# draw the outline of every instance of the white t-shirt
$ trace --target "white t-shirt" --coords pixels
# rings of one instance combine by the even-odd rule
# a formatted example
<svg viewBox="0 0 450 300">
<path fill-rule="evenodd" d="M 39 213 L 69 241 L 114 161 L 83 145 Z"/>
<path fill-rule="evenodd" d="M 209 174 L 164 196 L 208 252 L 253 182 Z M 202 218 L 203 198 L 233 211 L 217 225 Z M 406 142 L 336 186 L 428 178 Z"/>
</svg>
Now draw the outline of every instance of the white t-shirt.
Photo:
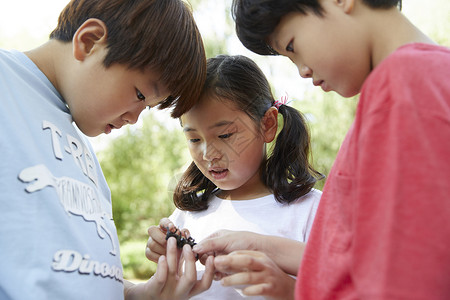
<svg viewBox="0 0 450 300">
<path fill-rule="evenodd" d="M 0 50 L 0 219 L 2 223 L 0 227 L 0 299 L 46 299 L 123 299 L 123 279 L 117 234 L 112 216 L 112 209 L 109 190 L 99 164 L 88 140 L 73 124 L 71 115 L 61 96 L 47 78 L 30 59 L 21 52 Z"/>
<path fill-rule="evenodd" d="M 196 212 L 182 211 L 177 208 L 169 218 L 179 228 L 187 228 L 197 243 L 216 231 L 223 229 L 238 231 L 251 231 L 257 233 L 284 237 L 303 242 L 307 242 L 322 192 L 314 189 L 306 195 L 289 204 L 282 204 L 276 201 L 273 195 L 264 196 L 260 198 L 248 200 L 223 200 L 214 195 L 210 198 L 208 210 Z M 218 281 L 213 281 L 211 288 L 205 292 L 191 298 L 192 299 L 224 299 L 231 300 L 245 298 L 239 290 L 232 287 L 223 287 Z M 204 266 L 197 261 L 198 279 L 204 274 Z M 246 297 L 250 299 L 265 299 L 262 297 Z"/>
</svg>

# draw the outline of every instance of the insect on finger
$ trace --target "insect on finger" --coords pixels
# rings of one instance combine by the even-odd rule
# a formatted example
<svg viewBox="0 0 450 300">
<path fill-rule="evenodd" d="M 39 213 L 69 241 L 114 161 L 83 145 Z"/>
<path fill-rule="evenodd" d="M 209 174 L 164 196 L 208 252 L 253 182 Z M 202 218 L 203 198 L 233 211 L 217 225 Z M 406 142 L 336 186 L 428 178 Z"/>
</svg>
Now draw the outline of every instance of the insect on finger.
<svg viewBox="0 0 450 300">
<path fill-rule="evenodd" d="M 182 249 L 184 245 L 188 244 L 191 248 L 196 244 L 195 240 L 191 237 L 185 238 L 182 233 L 179 229 L 175 227 L 175 231 L 174 232 L 169 230 L 169 228 L 167 228 L 166 240 L 170 238 L 170 237 L 174 237 L 176 239 L 177 243 L 177 248 Z M 196 261 L 198 258 L 198 253 L 196 256 Z"/>
</svg>

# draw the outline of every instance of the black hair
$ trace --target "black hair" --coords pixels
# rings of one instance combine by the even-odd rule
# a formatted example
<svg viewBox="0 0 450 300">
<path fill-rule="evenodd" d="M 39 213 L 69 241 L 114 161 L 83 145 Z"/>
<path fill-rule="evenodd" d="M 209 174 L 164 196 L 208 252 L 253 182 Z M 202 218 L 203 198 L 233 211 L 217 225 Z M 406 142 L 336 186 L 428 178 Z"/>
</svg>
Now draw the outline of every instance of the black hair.
<svg viewBox="0 0 450 300">
<path fill-rule="evenodd" d="M 279 55 L 268 43 L 268 38 L 273 32 L 283 17 L 292 12 L 298 12 L 303 14 L 314 13 L 323 17 L 323 10 L 319 0 L 233 0 L 231 10 L 233 18 L 235 22 L 237 36 L 245 47 L 253 52 L 262 55 Z M 378 8 L 383 9 L 398 6 L 401 10 L 402 0 L 362 0 L 362 2 L 372 8 Z"/>
<path fill-rule="evenodd" d="M 116 63 L 125 65 L 132 69 L 144 70 L 149 69 L 158 72 L 161 76 L 160 80 L 167 86 L 172 94 L 157 107 L 161 109 L 173 107 L 172 116 L 177 118 L 194 106 L 199 97 L 204 82 L 206 70 L 206 57 L 201 36 L 194 19 L 191 8 L 184 0 L 71 0 L 60 14 L 56 28 L 50 33 L 50 38 L 64 42 L 71 42 L 75 33 L 84 22 L 91 18 L 96 18 L 104 22 L 107 28 L 108 51 L 103 62 L 104 66 L 108 67 Z"/>
<path fill-rule="evenodd" d="M 308 193 L 318 180 L 325 177 L 314 169 L 309 161 L 310 155 L 310 140 L 309 131 L 304 118 L 298 110 L 286 105 L 281 105 L 278 110 L 283 118 L 283 127 L 276 138 L 273 149 L 261 166 L 261 175 L 262 181 L 273 193 L 277 201 L 281 203 L 289 203 Z M 202 94 L 212 95 L 220 100 L 229 102 L 244 112 L 259 126 L 267 110 L 274 105 L 275 100 L 271 92 L 270 86 L 265 76 L 255 62 L 244 56 L 239 55 L 235 56 L 221 55 L 207 60 L 207 78 Z M 173 197 L 176 207 L 183 210 L 195 211 L 207 209 L 208 205 L 208 199 L 217 188 L 197 167 L 193 161 L 178 183 Z"/>
</svg>

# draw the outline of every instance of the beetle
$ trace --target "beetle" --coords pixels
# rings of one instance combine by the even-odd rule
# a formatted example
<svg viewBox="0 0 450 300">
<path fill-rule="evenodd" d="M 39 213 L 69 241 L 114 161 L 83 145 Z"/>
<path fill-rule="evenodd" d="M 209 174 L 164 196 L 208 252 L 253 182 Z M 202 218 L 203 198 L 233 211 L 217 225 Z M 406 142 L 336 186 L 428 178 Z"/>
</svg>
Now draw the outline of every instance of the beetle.
<svg viewBox="0 0 450 300">
<path fill-rule="evenodd" d="M 192 237 L 188 237 L 188 238 L 183 237 L 182 232 L 177 228 L 176 227 L 174 232 L 170 231 L 168 227 L 166 227 L 167 231 L 166 238 L 167 241 L 170 237 L 175 237 L 177 242 L 177 248 L 181 249 L 186 244 L 190 245 L 192 249 L 192 247 L 197 244 L 193 238 Z"/>
</svg>

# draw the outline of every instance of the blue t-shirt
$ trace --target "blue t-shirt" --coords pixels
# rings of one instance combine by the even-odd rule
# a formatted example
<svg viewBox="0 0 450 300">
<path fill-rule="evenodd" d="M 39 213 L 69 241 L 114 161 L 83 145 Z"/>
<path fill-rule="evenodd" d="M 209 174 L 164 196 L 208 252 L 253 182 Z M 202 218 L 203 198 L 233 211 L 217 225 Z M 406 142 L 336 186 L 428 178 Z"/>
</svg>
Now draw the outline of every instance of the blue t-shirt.
<svg viewBox="0 0 450 300">
<path fill-rule="evenodd" d="M 48 79 L 28 57 L 21 52 L 0 50 L 0 265 L 0 299 L 123 299 L 123 279 L 117 234 L 112 216 L 110 192 L 96 157 L 88 140 L 73 124 L 71 115 L 61 96 Z"/>
</svg>

